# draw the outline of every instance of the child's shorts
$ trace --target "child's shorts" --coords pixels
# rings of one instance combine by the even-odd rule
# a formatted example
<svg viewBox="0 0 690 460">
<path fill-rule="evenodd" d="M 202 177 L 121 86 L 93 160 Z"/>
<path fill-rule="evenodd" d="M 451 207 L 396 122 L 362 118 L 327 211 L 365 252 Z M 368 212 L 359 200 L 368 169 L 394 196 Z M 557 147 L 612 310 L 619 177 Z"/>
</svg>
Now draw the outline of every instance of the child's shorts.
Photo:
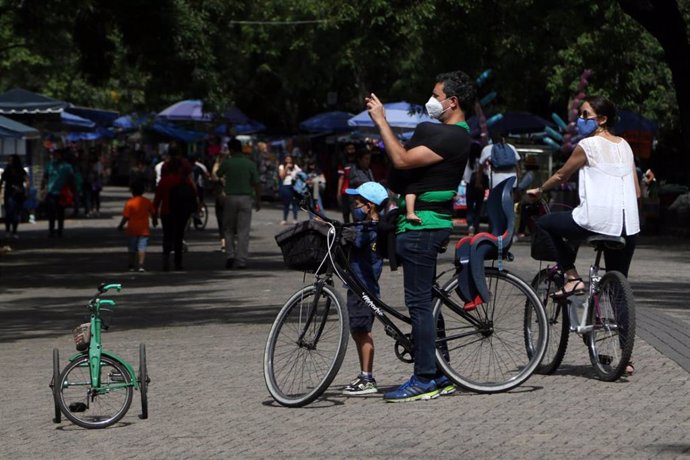
<svg viewBox="0 0 690 460">
<path fill-rule="evenodd" d="M 145 252 L 147 247 L 149 236 L 130 236 L 128 240 L 128 247 L 130 253 L 141 252 Z"/>
</svg>

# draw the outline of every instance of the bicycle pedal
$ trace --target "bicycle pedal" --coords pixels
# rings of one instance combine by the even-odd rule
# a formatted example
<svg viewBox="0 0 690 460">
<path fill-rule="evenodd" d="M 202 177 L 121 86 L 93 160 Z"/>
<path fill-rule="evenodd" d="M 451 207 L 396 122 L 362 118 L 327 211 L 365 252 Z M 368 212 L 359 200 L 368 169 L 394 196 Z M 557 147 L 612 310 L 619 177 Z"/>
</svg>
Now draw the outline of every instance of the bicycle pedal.
<svg viewBox="0 0 690 460">
<path fill-rule="evenodd" d="M 85 412 L 87 408 L 86 404 L 82 402 L 74 402 L 76 403 L 71 403 L 69 406 L 69 411 L 74 413 L 75 412 Z"/>
</svg>

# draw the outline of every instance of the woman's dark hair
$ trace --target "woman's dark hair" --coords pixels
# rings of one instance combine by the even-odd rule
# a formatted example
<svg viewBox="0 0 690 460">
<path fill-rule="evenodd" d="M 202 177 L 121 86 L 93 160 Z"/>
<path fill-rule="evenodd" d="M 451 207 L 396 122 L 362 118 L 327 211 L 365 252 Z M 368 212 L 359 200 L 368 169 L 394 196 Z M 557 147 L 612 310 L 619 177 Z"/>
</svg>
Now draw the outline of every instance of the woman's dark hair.
<svg viewBox="0 0 690 460">
<path fill-rule="evenodd" d="M 22 162 L 20 156 L 17 154 L 12 154 L 10 157 L 10 166 L 15 168 L 19 170 L 23 168 Z"/>
<path fill-rule="evenodd" d="M 455 71 L 453 72 L 443 73 L 436 76 L 436 81 L 443 84 L 444 92 L 447 97 L 457 97 L 460 108 L 463 112 L 468 115 L 474 112 L 474 106 L 477 96 L 475 85 L 473 81 L 468 75 L 461 71 Z"/>
<path fill-rule="evenodd" d="M 603 96 L 588 96 L 583 99 L 583 102 L 588 102 L 598 116 L 606 116 L 607 120 L 603 126 L 608 129 L 610 129 L 617 123 L 617 110 L 615 104 Z"/>
<path fill-rule="evenodd" d="M 472 142 L 470 146 L 470 150 L 468 160 L 469 167 L 473 169 L 476 163 L 479 159 L 481 155 L 482 147 L 479 142 Z"/>
</svg>

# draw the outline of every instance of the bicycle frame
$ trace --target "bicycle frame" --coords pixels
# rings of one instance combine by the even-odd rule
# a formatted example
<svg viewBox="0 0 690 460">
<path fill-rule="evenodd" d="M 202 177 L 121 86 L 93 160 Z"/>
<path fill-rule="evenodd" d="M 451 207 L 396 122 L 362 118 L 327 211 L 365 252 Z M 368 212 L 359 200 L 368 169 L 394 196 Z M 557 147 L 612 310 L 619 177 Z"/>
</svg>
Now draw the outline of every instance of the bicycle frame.
<svg viewBox="0 0 690 460">
<path fill-rule="evenodd" d="M 409 335 L 402 332 L 386 314 L 386 313 L 407 324 L 412 324 L 411 318 L 393 308 L 367 289 L 352 271 L 342 248 L 339 244 L 329 244 L 325 262 L 327 266 L 325 275 L 317 275 L 317 285 L 322 285 L 335 274 L 372 311 L 375 317 L 383 324 L 385 333 L 399 343 L 403 350 L 413 355 L 413 344 Z M 432 290 L 432 297 L 441 299 L 441 301 L 469 323 L 481 330 L 487 328 L 479 320 L 468 313 L 465 309 L 450 298 L 439 286 L 437 281 L 450 270 L 437 274 Z M 474 331 L 450 337 L 457 338 L 472 335 Z M 308 320 L 307 327 L 311 320 L 313 313 Z M 300 342 L 303 338 L 304 331 L 300 337 Z M 449 337 L 444 337 L 444 341 L 448 341 Z M 315 295 L 315 302 L 319 296 Z"/>
<path fill-rule="evenodd" d="M 131 386 L 139 390 L 139 384 L 133 366 L 128 362 L 114 353 L 103 351 L 101 337 L 103 322 L 100 315 L 101 306 L 106 305 L 114 308 L 116 305 L 115 301 L 108 299 L 100 299 L 98 295 L 89 302 L 89 308 L 91 311 L 90 321 L 91 335 L 88 351 L 88 362 L 91 386 L 96 393 L 105 393 L 110 391 Z M 123 365 L 129 373 L 131 378 L 129 383 L 124 382 L 120 384 L 109 384 L 106 390 L 101 388 L 101 359 L 103 355 L 107 356 Z M 81 352 L 70 356 L 69 361 L 71 362 L 85 354 L 85 352 Z"/>
</svg>

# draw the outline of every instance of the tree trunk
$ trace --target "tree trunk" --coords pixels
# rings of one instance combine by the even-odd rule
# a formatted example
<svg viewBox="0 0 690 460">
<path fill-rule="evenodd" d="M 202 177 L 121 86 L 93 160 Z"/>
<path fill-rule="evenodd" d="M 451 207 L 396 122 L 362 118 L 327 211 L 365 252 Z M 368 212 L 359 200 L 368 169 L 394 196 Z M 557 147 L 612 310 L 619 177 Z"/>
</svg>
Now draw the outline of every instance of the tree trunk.
<svg viewBox="0 0 690 460">
<path fill-rule="evenodd" d="M 687 26 L 675 0 L 617 0 L 623 11 L 640 24 L 653 36 L 657 39 L 664 51 L 667 63 L 671 71 L 679 110 L 681 135 L 683 140 L 681 156 L 682 164 L 677 166 L 686 172 L 686 180 L 690 184 L 690 43 L 688 39 Z"/>
</svg>

